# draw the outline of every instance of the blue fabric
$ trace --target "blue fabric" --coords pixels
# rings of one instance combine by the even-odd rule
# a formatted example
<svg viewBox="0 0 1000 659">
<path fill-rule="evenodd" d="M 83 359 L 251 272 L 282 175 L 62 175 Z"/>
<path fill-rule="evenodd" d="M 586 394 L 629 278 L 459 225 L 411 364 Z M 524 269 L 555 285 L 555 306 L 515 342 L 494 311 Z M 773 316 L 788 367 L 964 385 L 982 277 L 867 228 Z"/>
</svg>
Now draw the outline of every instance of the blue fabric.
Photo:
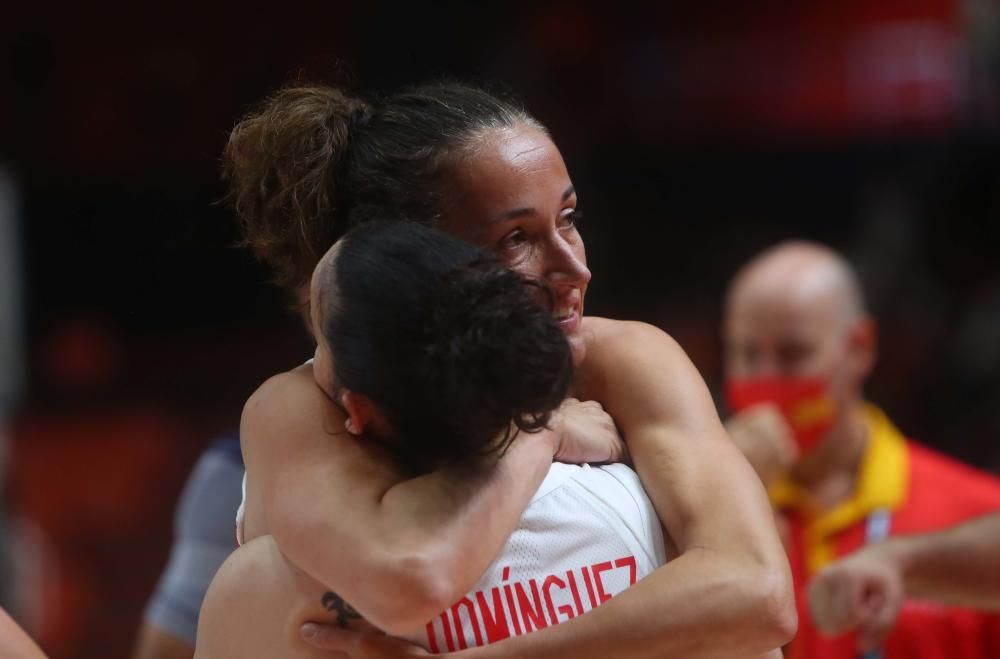
<svg viewBox="0 0 1000 659">
<path fill-rule="evenodd" d="M 219 567 L 235 548 L 235 516 L 242 497 L 241 487 L 244 470 L 237 434 L 229 434 L 213 442 L 196 464 L 183 490 L 175 514 L 175 537 L 169 560 L 145 612 L 146 621 L 194 645 L 200 608 L 209 584 Z"/>
</svg>

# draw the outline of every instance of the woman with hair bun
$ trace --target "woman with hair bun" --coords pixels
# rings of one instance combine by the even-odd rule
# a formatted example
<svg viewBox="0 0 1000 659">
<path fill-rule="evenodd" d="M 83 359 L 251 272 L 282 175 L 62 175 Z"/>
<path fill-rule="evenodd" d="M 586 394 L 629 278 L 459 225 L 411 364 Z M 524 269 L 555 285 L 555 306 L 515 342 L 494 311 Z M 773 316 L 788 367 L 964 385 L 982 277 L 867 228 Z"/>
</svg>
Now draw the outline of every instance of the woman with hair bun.
<svg viewBox="0 0 1000 659">
<path fill-rule="evenodd" d="M 545 302 L 545 284 L 523 279 L 489 254 L 447 234 L 412 223 L 370 223 L 351 230 L 320 261 L 312 278 L 311 313 L 317 348 L 313 363 L 302 368 L 342 413 L 344 422 L 309 446 L 314 465 L 333 461 L 325 451 L 360 445 L 385 454 L 401 473 L 415 478 L 439 470 L 450 471 L 452 498 L 494 476 L 513 443 L 550 445 L 553 434 L 545 428 L 566 398 L 574 371 L 570 347 Z M 517 533 L 473 590 L 465 616 L 390 630 L 432 649 L 479 644 L 513 631 L 499 619 L 484 632 L 473 600 L 500 587 L 502 573 L 514 569 L 514 579 L 540 566 L 552 570 L 583 568 L 602 598 L 612 596 L 666 561 L 661 525 L 634 472 L 621 464 L 597 468 L 561 465 L 548 468 L 545 479 L 522 515 Z M 355 575 L 330 574 L 321 582 L 291 563 L 277 570 L 256 562 L 248 574 L 232 577 L 245 552 L 261 553 L 253 543 L 271 543 L 264 552 L 279 552 L 285 539 L 309 529 L 293 529 L 285 519 L 277 524 L 279 541 L 255 535 L 272 529 L 257 523 L 254 534 L 243 534 L 242 518 L 260 518 L 257 500 L 250 498 L 238 526 L 238 539 L 249 540 L 222 569 L 222 574 L 248 585 L 245 597 L 220 596 L 228 603 L 222 608 L 217 585 L 208 594 L 198 636 L 198 655 L 220 659 L 248 655 L 294 657 L 306 651 L 300 639 L 281 633 L 308 620 L 329 619 L 358 629 L 360 613 L 321 584 L 342 584 Z M 268 602 L 292 600 L 257 618 L 253 630 L 232 634 L 217 612 L 233 622 L 233 600 Z M 299 597 L 265 587 L 267 576 L 291 570 Z M 546 603 L 563 611 L 573 601 L 565 585 L 545 588 Z M 323 483 L 297 482 L 298 508 L 317 508 L 309 493 Z M 247 483 L 252 491 L 258 479 L 274 477 L 269 465 L 248 470 Z M 536 542 L 540 537 L 549 539 L 571 525 L 557 552 Z M 592 575 L 585 566 L 608 561 L 607 569 Z M 614 459 L 614 445 L 603 441 L 610 453 L 593 455 L 598 459 Z M 539 625 L 547 612 L 531 610 Z M 330 516 L 330 510 L 317 509 L 310 512 Z"/>
<path fill-rule="evenodd" d="M 546 282 L 553 295 L 553 318 L 568 340 L 576 369 L 570 395 L 604 406 L 622 432 L 643 485 L 680 555 L 638 584 L 589 613 L 527 635 L 523 624 L 511 637 L 476 651 L 479 656 L 555 657 L 750 656 L 780 646 L 794 634 L 795 618 L 788 567 L 762 486 L 739 451 L 728 440 L 700 375 L 674 341 L 653 326 L 582 315 L 589 274 L 578 228 L 577 196 L 560 154 L 541 124 L 512 102 L 464 85 L 434 83 L 368 102 L 326 86 L 302 86 L 281 90 L 235 128 L 226 151 L 226 170 L 247 245 L 273 269 L 280 284 L 300 289 L 327 248 L 349 229 L 377 219 L 406 219 L 451 233 L 487 249 L 520 275 Z M 269 546 L 280 546 L 280 558 L 336 591 L 338 611 L 350 605 L 381 630 L 400 633 L 416 629 L 467 594 L 499 551 L 549 468 L 554 446 L 605 422 L 596 414 L 589 425 L 558 413 L 551 428 L 526 441 L 516 440 L 490 477 L 454 493 L 455 475 L 445 468 L 414 477 L 397 469 L 389 455 L 352 443 L 326 448 L 323 462 L 297 446 L 324 437 L 336 423 L 358 425 L 373 417 L 368 406 L 344 400 L 338 409 L 307 374 L 292 372 L 265 382 L 244 408 L 241 431 L 248 471 L 246 531 L 251 535 L 272 534 L 240 558 L 248 565 L 270 562 Z M 357 639 L 314 624 L 304 630 L 316 647 L 380 650 L 378 638 Z M 317 502 L 307 509 L 295 504 L 308 494 Z M 423 432 L 436 433 L 441 420 L 436 419 Z M 590 459 L 587 448 L 570 457 Z M 272 474 L 254 479 L 255 470 Z"/>
</svg>

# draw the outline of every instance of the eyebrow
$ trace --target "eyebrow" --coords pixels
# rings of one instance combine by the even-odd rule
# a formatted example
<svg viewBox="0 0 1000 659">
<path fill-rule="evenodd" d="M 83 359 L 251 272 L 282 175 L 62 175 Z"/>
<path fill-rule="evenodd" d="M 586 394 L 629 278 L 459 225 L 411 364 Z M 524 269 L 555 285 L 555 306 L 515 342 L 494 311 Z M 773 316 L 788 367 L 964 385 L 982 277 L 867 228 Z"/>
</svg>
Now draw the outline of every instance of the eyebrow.
<svg viewBox="0 0 1000 659">
<path fill-rule="evenodd" d="M 493 222 L 498 223 L 531 214 L 536 210 L 532 207 L 522 207 L 507 211 L 499 215 Z M 575 188 L 571 183 L 563 193 L 561 199 L 561 203 L 565 202 L 576 193 Z"/>
</svg>

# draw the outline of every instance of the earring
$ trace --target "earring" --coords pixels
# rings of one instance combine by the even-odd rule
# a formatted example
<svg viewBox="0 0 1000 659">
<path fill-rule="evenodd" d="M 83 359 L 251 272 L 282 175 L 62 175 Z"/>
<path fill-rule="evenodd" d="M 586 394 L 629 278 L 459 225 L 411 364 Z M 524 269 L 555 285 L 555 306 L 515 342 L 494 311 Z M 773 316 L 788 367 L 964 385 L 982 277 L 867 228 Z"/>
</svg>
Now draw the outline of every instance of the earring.
<svg viewBox="0 0 1000 659">
<path fill-rule="evenodd" d="M 345 427 L 347 431 L 351 434 L 356 435 L 360 434 L 354 424 L 352 419 L 349 416 L 345 421 Z"/>
</svg>

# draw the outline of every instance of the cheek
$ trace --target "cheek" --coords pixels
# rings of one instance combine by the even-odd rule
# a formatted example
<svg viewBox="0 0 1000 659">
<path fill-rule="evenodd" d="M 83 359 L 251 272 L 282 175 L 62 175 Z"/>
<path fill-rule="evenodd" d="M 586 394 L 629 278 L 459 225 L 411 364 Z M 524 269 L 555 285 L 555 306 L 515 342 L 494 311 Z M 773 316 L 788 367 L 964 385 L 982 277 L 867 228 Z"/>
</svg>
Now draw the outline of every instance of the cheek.
<svg viewBox="0 0 1000 659">
<path fill-rule="evenodd" d="M 541 279 L 544 273 L 543 262 L 539 250 L 528 247 L 517 254 L 498 254 L 501 258 L 506 266 L 523 277 L 530 279 Z"/>
<path fill-rule="evenodd" d="M 746 361 L 741 356 L 727 353 L 724 357 L 723 364 L 723 369 L 725 378 L 730 379 L 737 379 L 751 377 L 753 374 Z"/>
<path fill-rule="evenodd" d="M 842 359 L 830 370 L 828 371 L 829 375 L 827 380 L 830 393 L 843 405 L 853 398 L 855 390 L 857 385 L 857 381 L 852 372 L 851 366 L 846 359 Z"/>
</svg>

